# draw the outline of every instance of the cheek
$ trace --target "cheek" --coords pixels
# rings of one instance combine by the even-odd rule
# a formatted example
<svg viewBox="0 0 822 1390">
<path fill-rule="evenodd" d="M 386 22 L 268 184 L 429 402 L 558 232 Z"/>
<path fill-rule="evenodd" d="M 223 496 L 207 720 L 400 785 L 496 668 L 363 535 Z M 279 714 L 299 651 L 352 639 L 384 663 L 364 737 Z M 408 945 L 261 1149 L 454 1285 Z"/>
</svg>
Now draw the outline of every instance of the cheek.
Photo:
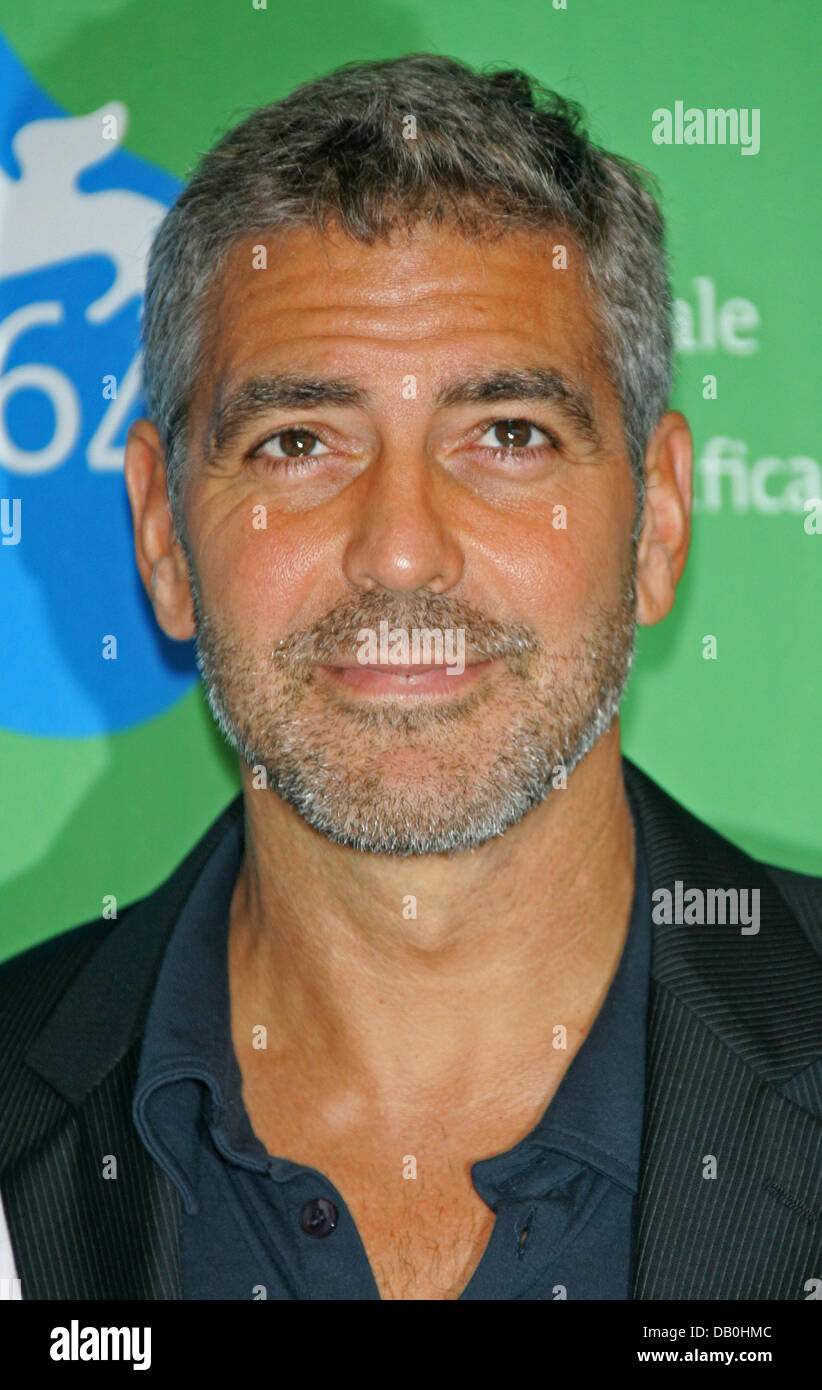
<svg viewBox="0 0 822 1390">
<path fill-rule="evenodd" d="M 634 499 L 631 481 L 622 475 L 627 471 L 616 466 L 601 475 L 601 485 L 586 495 L 568 519 L 568 570 L 581 600 L 587 596 L 610 607 L 621 593 L 630 565 Z"/>
<path fill-rule="evenodd" d="M 225 621 L 237 631 L 249 634 L 259 633 L 266 642 L 294 628 L 302 628 L 329 609 L 338 595 L 326 594 L 325 605 L 322 596 L 322 579 L 326 570 L 316 536 L 305 535 L 291 523 L 285 527 L 274 526 L 269 513 L 267 528 L 255 529 L 251 526 L 232 533 L 228 542 L 212 545 L 209 557 L 209 584 L 213 602 Z"/>
<path fill-rule="evenodd" d="M 628 553 L 623 542 L 623 532 L 608 508 L 587 506 L 584 510 L 569 500 L 565 517 L 549 508 L 529 518 L 527 525 L 512 526 L 497 535 L 495 569 L 500 582 L 501 602 L 508 613 L 531 625 L 535 631 L 557 635 L 584 627 L 592 610 L 600 604 L 610 607 L 620 590 Z"/>
</svg>

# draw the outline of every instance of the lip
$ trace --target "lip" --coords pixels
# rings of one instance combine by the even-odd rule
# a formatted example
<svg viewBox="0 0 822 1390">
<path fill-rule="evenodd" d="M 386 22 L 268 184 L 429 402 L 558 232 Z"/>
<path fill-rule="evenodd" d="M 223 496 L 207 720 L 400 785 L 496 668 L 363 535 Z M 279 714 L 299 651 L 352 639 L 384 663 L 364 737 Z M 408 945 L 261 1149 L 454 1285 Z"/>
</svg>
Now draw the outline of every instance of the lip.
<svg viewBox="0 0 822 1390">
<path fill-rule="evenodd" d="M 388 694 L 405 698 L 415 698 L 425 695 L 442 696 L 464 688 L 475 681 L 482 672 L 494 664 L 490 659 L 474 663 L 467 663 L 460 674 L 451 674 L 449 666 L 411 665 L 343 663 L 333 665 L 319 665 L 318 669 L 347 690 L 368 696 Z"/>
</svg>

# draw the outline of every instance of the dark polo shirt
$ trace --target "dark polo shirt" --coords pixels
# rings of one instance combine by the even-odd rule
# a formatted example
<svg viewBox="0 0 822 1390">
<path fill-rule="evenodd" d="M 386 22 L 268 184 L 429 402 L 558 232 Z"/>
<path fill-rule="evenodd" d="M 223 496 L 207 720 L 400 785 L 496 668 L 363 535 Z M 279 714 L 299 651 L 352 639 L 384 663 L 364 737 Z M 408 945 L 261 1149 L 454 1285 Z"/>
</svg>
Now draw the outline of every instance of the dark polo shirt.
<svg viewBox="0 0 822 1390">
<path fill-rule="evenodd" d="M 165 954 L 148 1017 L 133 1105 L 133 1119 L 144 1144 L 180 1190 L 183 1202 L 182 1251 L 183 1295 L 185 1299 L 379 1300 L 379 1292 L 357 1229 L 341 1194 L 322 1172 L 268 1153 L 254 1133 L 242 1099 L 241 1077 L 231 1038 L 227 954 L 229 904 L 243 855 L 244 821 L 241 815 L 212 853 L 178 918 Z M 627 1299 L 630 1295 L 644 1091 L 646 1012 L 650 968 L 651 922 L 645 859 L 635 815 L 637 854 L 636 890 L 624 952 L 601 1010 L 544 1114 L 529 1135 L 506 1152 L 473 1163 L 473 1187 L 497 1216 L 488 1246 L 461 1296 L 462 1300 L 569 1299 Z"/>
</svg>

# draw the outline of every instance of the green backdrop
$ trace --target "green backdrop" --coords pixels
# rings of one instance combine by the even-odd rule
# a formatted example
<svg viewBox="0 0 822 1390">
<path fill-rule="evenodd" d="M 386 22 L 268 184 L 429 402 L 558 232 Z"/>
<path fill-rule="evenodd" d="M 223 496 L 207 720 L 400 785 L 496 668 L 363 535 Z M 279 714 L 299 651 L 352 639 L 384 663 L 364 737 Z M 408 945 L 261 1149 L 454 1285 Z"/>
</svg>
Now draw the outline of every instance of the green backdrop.
<svg viewBox="0 0 822 1390">
<path fill-rule="evenodd" d="M 680 307 L 674 404 L 688 416 L 695 436 L 697 503 L 692 551 L 674 612 L 659 628 L 640 630 L 636 667 L 623 713 L 624 750 L 679 800 L 756 856 L 800 871 L 822 873 L 822 777 L 818 758 L 821 672 L 819 602 L 822 537 L 807 528 L 803 499 L 820 495 L 818 419 L 819 373 L 819 50 L 822 10 L 801 0 L 717 4 L 712 0 L 573 0 L 556 9 L 550 0 L 336 0 L 270 1 L 263 10 L 248 0 L 0 0 L 0 29 L 32 77 L 69 114 L 80 115 L 116 98 L 130 109 L 127 149 L 182 180 L 197 156 L 246 111 L 345 61 L 433 50 L 476 63 L 518 65 L 584 106 L 596 141 L 649 167 L 659 178 Z M 3 774 L 0 956 L 99 914 L 105 893 L 123 905 L 160 883 L 239 786 L 236 764 L 214 729 L 198 685 L 159 716 L 105 736 L 45 739 L 0 729 Z M 654 144 L 652 112 L 680 101 L 693 108 L 759 109 L 761 149 L 746 157 L 738 145 Z M 717 660 L 703 659 L 705 636 L 716 637 Z M 716 398 L 705 398 L 704 377 L 716 377 Z"/>
</svg>

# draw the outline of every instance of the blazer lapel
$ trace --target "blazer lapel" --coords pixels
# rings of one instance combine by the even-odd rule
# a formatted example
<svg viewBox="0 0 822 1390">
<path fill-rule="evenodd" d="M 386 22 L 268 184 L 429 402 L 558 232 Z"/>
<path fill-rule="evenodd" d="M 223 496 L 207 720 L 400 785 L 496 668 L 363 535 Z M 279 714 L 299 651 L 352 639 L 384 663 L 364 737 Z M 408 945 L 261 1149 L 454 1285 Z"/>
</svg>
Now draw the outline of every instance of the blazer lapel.
<svg viewBox="0 0 822 1390">
<path fill-rule="evenodd" d="M 13 1034 L 30 1028 L 23 1085 L 9 1068 L 4 1117 L 15 1145 L 0 1167 L 0 1187 L 24 1299 L 172 1299 L 181 1297 L 180 1238 L 182 1207 L 178 1190 L 146 1151 L 134 1127 L 131 1108 L 145 1023 L 167 940 L 199 872 L 230 822 L 242 813 L 242 796 L 236 797 L 162 886 L 127 909 L 105 935 L 92 923 L 39 948 L 43 960 L 28 967 L 25 983 L 32 997 L 26 1002 L 22 981 L 15 998 L 20 1021 Z M 38 1032 L 26 1014 L 36 1014 L 51 992 L 58 1002 Z M 91 929 L 102 938 L 90 955 L 83 935 Z M 71 956 L 85 961 L 72 975 Z M 0 1093 L 6 1081 L 0 1064 Z"/>
<path fill-rule="evenodd" d="M 685 811 L 626 760 L 625 784 L 639 817 L 646 850 L 651 893 L 660 888 L 745 888 L 759 891 L 759 933 L 743 935 L 738 924 L 654 926 L 648 1025 L 646 1092 L 633 1291 L 634 1299 L 803 1299 L 809 1295 L 804 1282 L 819 1275 L 819 1221 L 822 1210 L 822 1123 L 793 1099 L 793 1077 L 817 1061 L 822 1051 L 822 1022 L 818 1003 L 822 989 L 822 963 L 764 868 Z"/>
<path fill-rule="evenodd" d="M 179 1238 L 181 1207 L 179 1192 L 142 1146 L 131 1118 L 131 1097 L 136 1078 L 140 1047 L 133 1047 L 79 1109 L 66 1110 L 62 1123 L 51 1130 L 46 1142 L 3 1176 L 2 1195 L 24 1299 L 173 1299 L 181 1297 Z"/>
</svg>

